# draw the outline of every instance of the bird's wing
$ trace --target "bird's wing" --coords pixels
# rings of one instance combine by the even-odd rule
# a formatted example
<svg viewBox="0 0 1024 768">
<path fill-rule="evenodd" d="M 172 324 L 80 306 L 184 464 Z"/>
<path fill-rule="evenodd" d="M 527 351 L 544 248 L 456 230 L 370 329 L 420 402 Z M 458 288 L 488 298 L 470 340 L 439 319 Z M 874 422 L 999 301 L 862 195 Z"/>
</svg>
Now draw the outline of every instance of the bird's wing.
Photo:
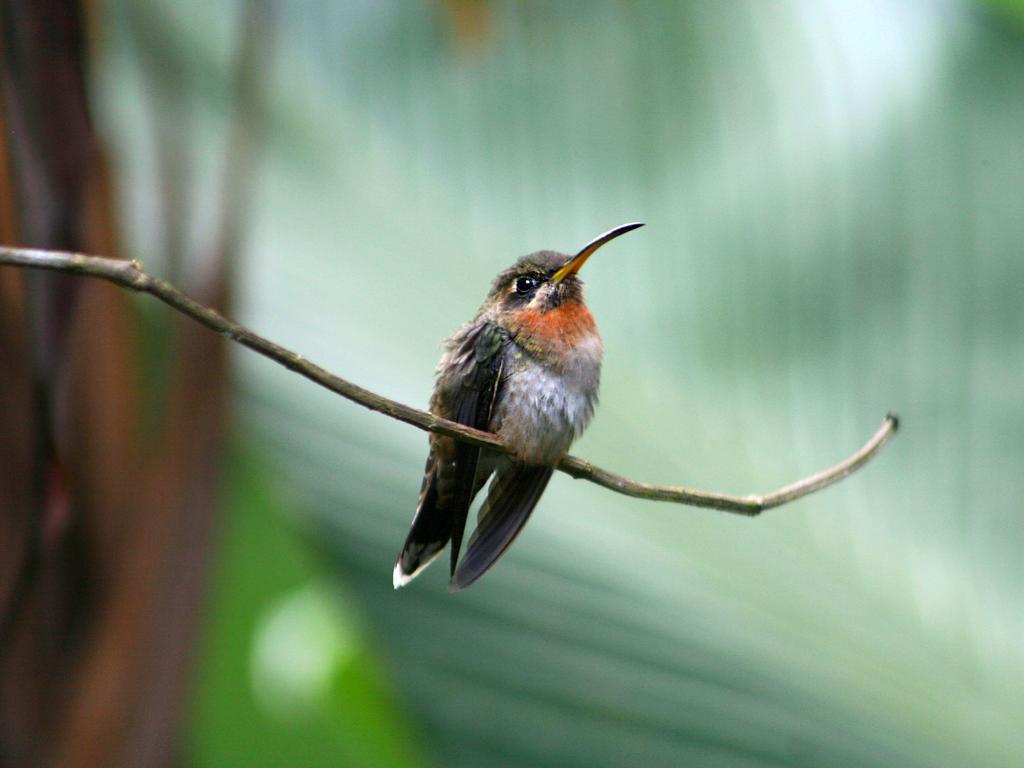
<svg viewBox="0 0 1024 768">
<path fill-rule="evenodd" d="M 411 529 L 396 564 L 394 578 L 396 587 L 406 583 L 424 568 L 439 554 L 450 539 L 452 543 L 451 572 L 455 570 L 469 508 L 476 493 L 487 479 L 479 469 L 480 448 L 446 437 L 433 435 L 418 507 Z M 449 347 L 450 370 L 443 371 L 431 406 L 435 413 L 465 425 L 485 430 L 489 427 L 492 409 L 501 387 L 503 352 L 508 337 L 497 325 L 482 322 L 477 326 L 464 329 L 453 340 Z"/>
<path fill-rule="evenodd" d="M 450 584 L 451 591 L 460 590 L 470 585 L 491 568 L 511 544 L 527 522 L 554 471 L 552 467 L 526 465 L 510 462 L 498 470 L 480 514 L 478 524 L 469 542 L 466 555 L 453 574 Z"/>
<path fill-rule="evenodd" d="M 472 364 L 454 398 L 453 420 L 483 430 L 488 430 L 494 405 L 501 387 L 504 356 L 502 352 L 506 337 L 504 332 L 495 325 L 485 324 L 473 346 Z M 455 460 L 452 475 L 453 489 L 450 573 L 454 574 L 459 555 L 469 508 L 475 495 L 488 478 L 480 472 L 480 448 L 461 441 L 454 441 Z"/>
</svg>

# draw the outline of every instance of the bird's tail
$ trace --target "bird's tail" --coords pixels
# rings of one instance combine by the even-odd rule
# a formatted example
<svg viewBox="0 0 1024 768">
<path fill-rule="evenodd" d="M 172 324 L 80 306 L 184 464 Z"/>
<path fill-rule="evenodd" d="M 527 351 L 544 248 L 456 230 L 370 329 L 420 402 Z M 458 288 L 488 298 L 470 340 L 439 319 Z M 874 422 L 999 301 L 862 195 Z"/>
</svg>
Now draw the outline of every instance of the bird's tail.
<svg viewBox="0 0 1024 768">
<path fill-rule="evenodd" d="M 437 506 L 438 493 L 436 476 L 431 473 L 426 479 L 423 494 L 409 533 L 396 562 L 393 574 L 393 584 L 396 589 L 405 585 L 429 565 L 443 550 L 451 537 L 454 517 L 450 511 Z"/>
</svg>

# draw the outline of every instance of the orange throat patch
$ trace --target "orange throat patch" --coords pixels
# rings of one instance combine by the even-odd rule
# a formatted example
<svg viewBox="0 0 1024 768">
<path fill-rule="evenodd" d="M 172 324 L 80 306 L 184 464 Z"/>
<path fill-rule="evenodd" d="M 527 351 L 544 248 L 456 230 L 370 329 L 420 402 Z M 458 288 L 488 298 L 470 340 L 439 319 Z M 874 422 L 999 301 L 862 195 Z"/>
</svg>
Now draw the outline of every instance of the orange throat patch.
<svg viewBox="0 0 1024 768">
<path fill-rule="evenodd" d="M 544 312 L 524 310 L 512 314 L 508 326 L 518 344 L 528 351 L 544 358 L 557 357 L 570 353 L 581 344 L 600 340 L 595 321 L 590 311 L 582 303 L 573 301 Z"/>
</svg>

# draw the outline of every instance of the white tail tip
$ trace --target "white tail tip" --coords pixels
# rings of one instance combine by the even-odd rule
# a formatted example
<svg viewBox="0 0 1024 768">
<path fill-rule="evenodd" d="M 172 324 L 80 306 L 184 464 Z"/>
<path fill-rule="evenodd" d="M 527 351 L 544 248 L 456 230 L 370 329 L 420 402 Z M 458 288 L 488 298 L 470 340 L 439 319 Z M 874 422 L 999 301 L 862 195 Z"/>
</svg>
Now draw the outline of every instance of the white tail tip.
<svg viewBox="0 0 1024 768">
<path fill-rule="evenodd" d="M 416 574 L 407 574 L 402 571 L 400 563 L 397 563 L 393 572 L 393 585 L 396 590 L 410 582 L 414 578 Z"/>
</svg>

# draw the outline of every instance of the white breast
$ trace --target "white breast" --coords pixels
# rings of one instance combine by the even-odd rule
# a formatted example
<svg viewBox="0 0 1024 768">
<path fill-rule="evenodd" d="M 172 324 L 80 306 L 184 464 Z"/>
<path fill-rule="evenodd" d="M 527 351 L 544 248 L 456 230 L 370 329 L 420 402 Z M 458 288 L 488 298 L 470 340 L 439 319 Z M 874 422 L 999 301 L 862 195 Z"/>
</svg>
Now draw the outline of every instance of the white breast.
<svg viewBox="0 0 1024 768">
<path fill-rule="evenodd" d="M 511 354 L 507 366 L 508 372 L 490 428 L 515 449 L 520 459 L 532 464 L 552 464 L 564 455 L 573 441 L 583 432 L 593 415 L 597 400 L 597 387 L 600 365 L 599 349 L 597 354 L 578 356 L 572 369 L 562 375 L 528 357 Z"/>
</svg>

